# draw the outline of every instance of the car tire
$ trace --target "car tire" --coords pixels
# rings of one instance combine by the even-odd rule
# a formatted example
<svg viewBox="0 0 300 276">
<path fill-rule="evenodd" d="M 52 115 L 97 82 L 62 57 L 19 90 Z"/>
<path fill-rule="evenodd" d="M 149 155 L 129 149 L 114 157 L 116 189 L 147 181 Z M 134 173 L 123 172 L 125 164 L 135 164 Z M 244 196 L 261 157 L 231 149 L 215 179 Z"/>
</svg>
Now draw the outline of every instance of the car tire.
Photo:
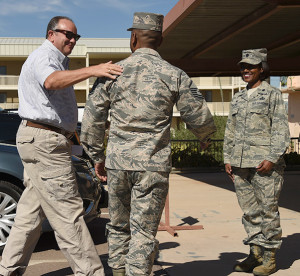
<svg viewBox="0 0 300 276">
<path fill-rule="evenodd" d="M 17 204 L 20 198 L 22 193 L 22 189 L 8 181 L 0 180 L 0 251 L 1 253 L 5 245 L 13 224 L 14 223 L 14 219 L 16 215 Z"/>
</svg>

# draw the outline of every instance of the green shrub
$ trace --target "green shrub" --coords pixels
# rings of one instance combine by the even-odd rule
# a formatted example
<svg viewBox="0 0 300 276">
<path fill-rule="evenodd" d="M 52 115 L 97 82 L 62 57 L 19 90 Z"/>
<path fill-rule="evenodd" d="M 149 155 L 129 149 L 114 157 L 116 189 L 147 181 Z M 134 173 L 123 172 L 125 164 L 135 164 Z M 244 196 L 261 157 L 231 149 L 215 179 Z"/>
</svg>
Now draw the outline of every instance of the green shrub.
<svg viewBox="0 0 300 276">
<path fill-rule="evenodd" d="M 215 134 L 213 135 L 212 139 L 218 139 L 223 140 L 224 138 L 225 130 L 227 121 L 227 117 L 222 116 L 218 116 L 214 115 L 213 118 L 214 118 L 214 122 L 216 126 L 217 130 Z"/>
<path fill-rule="evenodd" d="M 172 129 L 171 134 L 171 140 L 196 140 L 197 138 L 192 132 L 185 128 L 185 124 L 182 122 L 181 121 L 177 129 Z"/>
<path fill-rule="evenodd" d="M 177 128 L 178 129 L 172 129 L 171 134 L 171 139 L 174 140 L 197 140 L 197 138 L 192 132 L 187 129 L 186 129 L 185 125 L 182 121 Z M 227 117 L 219 116 L 214 115 L 213 118 L 217 129 L 216 133 L 212 136 L 212 139 L 218 139 L 223 140 L 224 138 L 225 129 L 226 127 Z"/>
<path fill-rule="evenodd" d="M 202 167 L 206 167 L 219 166 L 223 164 L 222 158 L 222 154 L 217 154 L 210 148 L 203 151 L 200 146 L 200 142 L 193 140 L 195 141 L 190 141 L 186 143 L 178 144 L 172 144 L 172 166 L 176 168 L 183 168 Z"/>
</svg>

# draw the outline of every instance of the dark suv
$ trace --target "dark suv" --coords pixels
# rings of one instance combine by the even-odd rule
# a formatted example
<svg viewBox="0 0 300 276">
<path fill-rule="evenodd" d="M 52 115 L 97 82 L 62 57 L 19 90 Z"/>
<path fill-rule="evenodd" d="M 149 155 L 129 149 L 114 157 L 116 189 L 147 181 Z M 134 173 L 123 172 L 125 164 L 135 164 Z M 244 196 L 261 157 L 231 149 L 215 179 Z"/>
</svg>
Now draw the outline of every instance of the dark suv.
<svg viewBox="0 0 300 276">
<path fill-rule="evenodd" d="M 17 204 L 24 189 L 23 182 L 23 166 L 16 147 L 16 134 L 21 120 L 18 114 L 0 109 L 0 250 L 3 249 L 13 224 L 16 213 Z M 101 183 L 95 175 L 93 168 L 89 159 L 73 155 L 72 159 L 76 174 L 79 191 L 83 200 L 85 209 L 85 219 L 87 223 L 100 215 L 100 206 L 104 208 L 106 193 Z M 49 224 L 46 220 L 43 226 L 43 230 L 46 231 L 51 229 Z M 76 138 L 73 142 L 78 145 L 78 141 Z"/>
</svg>

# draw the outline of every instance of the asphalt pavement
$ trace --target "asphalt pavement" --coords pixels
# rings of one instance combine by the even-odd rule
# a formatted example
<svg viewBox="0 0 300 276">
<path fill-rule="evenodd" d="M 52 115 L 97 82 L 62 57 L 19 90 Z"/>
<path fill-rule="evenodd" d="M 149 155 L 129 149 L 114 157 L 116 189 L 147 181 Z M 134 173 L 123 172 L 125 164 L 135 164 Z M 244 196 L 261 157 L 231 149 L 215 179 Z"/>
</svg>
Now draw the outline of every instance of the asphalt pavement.
<svg viewBox="0 0 300 276">
<path fill-rule="evenodd" d="M 248 275 L 244 273 L 233 272 L 232 268 L 235 262 L 246 257 L 249 248 L 242 243 L 245 233 L 241 221 L 242 213 L 238 205 L 233 186 L 229 178 L 222 172 L 212 172 L 208 173 L 198 173 L 170 174 L 169 208 L 170 226 L 180 226 L 179 230 L 175 230 L 176 237 L 165 231 L 159 231 L 157 237 L 160 243 L 160 250 L 154 265 L 153 275 L 186 276 L 197 276 L 201 275 L 216 276 L 227 276 Z M 282 247 L 277 256 L 278 270 L 273 276 L 298 276 L 300 269 L 300 206 L 299 202 L 300 188 L 300 171 L 288 171 L 285 175 L 285 181 L 280 200 L 280 206 L 281 222 L 283 230 L 283 242 Z M 73 275 L 69 265 L 57 246 L 53 233 L 44 233 L 41 237 L 24 276 L 54 276 Z M 108 220 L 107 209 L 102 209 L 102 217 L 89 224 L 89 228 L 100 257 L 105 267 L 106 275 L 111 276 L 111 271 L 107 264 L 107 244 L 105 236 L 105 225 Z M 203 230 L 182 230 L 184 226 L 196 226 L 203 225 Z M 166 215 L 164 211 L 162 220 L 164 223 Z"/>
</svg>

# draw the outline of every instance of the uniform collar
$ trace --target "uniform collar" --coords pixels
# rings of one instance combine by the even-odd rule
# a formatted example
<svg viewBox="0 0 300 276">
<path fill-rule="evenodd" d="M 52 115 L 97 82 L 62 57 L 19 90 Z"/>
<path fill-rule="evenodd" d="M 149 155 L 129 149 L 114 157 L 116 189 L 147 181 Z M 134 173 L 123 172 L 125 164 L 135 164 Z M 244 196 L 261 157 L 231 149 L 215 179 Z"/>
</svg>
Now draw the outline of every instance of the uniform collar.
<svg viewBox="0 0 300 276">
<path fill-rule="evenodd" d="M 150 48 L 141 48 L 137 49 L 134 53 L 142 53 L 151 55 L 161 58 L 161 57 L 158 52 Z"/>
<path fill-rule="evenodd" d="M 266 81 L 262 81 L 261 85 L 257 87 L 257 90 L 251 95 L 253 96 L 260 95 L 264 95 L 269 93 L 268 90 L 269 85 Z"/>
<path fill-rule="evenodd" d="M 266 81 L 262 81 L 262 82 L 253 93 L 248 100 L 247 89 L 248 88 L 243 89 L 241 95 L 242 98 L 248 101 L 249 99 L 254 98 L 258 95 L 265 95 L 269 93 L 268 90 L 269 86 L 270 86 Z"/>
</svg>

